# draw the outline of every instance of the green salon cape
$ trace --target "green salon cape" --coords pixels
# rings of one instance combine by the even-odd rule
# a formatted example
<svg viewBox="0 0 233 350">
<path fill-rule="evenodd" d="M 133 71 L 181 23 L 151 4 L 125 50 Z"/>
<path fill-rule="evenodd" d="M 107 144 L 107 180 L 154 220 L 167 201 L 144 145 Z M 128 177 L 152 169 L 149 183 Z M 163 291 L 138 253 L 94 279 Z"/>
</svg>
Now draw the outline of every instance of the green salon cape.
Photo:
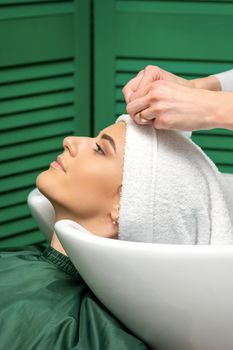
<svg viewBox="0 0 233 350">
<path fill-rule="evenodd" d="M 144 350 L 148 349 L 144 343 L 134 335 L 119 321 L 113 315 L 95 296 L 85 283 L 69 258 L 50 246 L 41 244 L 36 246 L 26 246 L 18 248 L 1 249 L 0 256 L 0 350 L 110 350 Z"/>
</svg>

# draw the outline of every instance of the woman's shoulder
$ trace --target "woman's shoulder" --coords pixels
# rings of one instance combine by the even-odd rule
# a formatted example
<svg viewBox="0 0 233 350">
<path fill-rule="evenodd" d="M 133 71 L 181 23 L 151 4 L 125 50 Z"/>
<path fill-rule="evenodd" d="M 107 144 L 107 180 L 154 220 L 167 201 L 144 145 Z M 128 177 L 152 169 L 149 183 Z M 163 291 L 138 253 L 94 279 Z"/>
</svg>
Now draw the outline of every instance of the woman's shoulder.
<svg viewBox="0 0 233 350">
<path fill-rule="evenodd" d="M 45 348 L 48 333 L 55 349 L 63 349 L 65 344 L 72 343 L 73 349 L 98 349 L 113 350 L 118 349 L 127 350 L 131 349 L 143 350 L 147 349 L 141 340 L 136 337 L 122 324 L 111 313 L 97 298 L 85 283 L 68 257 L 62 254 L 51 247 L 40 244 L 32 246 L 11 247 L 0 252 L 0 255 L 5 256 L 0 265 L 0 290 L 3 296 L 0 301 L 0 321 L 11 320 L 11 330 L 22 328 L 21 320 L 23 316 L 25 327 L 17 348 L 23 348 L 25 344 L 33 344 L 35 340 L 33 334 L 28 326 L 29 322 L 36 329 L 40 329 L 40 340 L 41 348 Z M 11 319 L 11 309 L 17 310 L 19 306 L 21 317 L 15 317 Z M 10 342 L 12 338 L 8 335 L 5 339 L 5 349 Z M 57 341 L 60 339 L 61 327 L 63 335 L 61 342 Z"/>
</svg>

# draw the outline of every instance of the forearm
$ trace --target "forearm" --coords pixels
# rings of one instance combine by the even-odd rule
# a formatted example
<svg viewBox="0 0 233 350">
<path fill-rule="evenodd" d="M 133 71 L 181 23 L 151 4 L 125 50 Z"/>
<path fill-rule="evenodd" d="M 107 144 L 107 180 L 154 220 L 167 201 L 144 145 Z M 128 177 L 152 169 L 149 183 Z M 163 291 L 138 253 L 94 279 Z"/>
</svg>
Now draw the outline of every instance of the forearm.
<svg viewBox="0 0 233 350">
<path fill-rule="evenodd" d="M 191 87 L 200 89 L 204 89 L 209 90 L 213 92 L 212 100 L 215 106 L 215 112 L 212 118 L 212 122 L 215 128 L 223 128 L 233 130 L 233 92 L 222 91 L 222 89 L 220 81 L 217 77 L 213 76 L 206 76 L 208 77 L 194 79 L 190 80 Z"/>
</svg>

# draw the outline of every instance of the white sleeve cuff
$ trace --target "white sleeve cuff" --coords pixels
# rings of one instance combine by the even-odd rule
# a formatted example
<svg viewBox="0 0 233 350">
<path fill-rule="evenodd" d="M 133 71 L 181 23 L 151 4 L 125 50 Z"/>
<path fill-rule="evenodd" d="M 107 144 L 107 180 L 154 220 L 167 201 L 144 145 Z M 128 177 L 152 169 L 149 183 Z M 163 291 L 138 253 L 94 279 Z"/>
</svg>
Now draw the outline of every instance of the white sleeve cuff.
<svg viewBox="0 0 233 350">
<path fill-rule="evenodd" d="M 215 76 L 220 82 L 220 84 L 223 92 L 224 91 L 229 91 L 233 92 L 233 69 L 220 73 L 211 75 L 211 76 Z"/>
</svg>

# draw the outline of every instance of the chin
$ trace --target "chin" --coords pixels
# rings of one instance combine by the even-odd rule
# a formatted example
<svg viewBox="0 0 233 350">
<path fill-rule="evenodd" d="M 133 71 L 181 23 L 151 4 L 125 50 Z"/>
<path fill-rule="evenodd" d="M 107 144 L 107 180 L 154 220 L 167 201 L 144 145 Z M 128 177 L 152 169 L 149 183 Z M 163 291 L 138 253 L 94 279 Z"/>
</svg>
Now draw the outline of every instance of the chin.
<svg viewBox="0 0 233 350">
<path fill-rule="evenodd" d="M 36 186 L 43 195 L 50 199 L 50 193 L 52 189 L 52 188 L 51 184 L 49 180 L 48 172 L 47 170 L 42 172 L 37 176 L 36 181 Z"/>
<path fill-rule="evenodd" d="M 49 200 L 54 207 L 55 208 L 57 204 L 60 205 L 58 204 L 62 205 L 62 199 L 61 195 L 59 198 L 59 194 L 56 189 L 57 189 L 57 185 L 54 179 L 54 178 L 49 171 L 50 170 L 45 170 L 38 175 L 36 179 L 36 186 L 41 193 Z"/>
</svg>

